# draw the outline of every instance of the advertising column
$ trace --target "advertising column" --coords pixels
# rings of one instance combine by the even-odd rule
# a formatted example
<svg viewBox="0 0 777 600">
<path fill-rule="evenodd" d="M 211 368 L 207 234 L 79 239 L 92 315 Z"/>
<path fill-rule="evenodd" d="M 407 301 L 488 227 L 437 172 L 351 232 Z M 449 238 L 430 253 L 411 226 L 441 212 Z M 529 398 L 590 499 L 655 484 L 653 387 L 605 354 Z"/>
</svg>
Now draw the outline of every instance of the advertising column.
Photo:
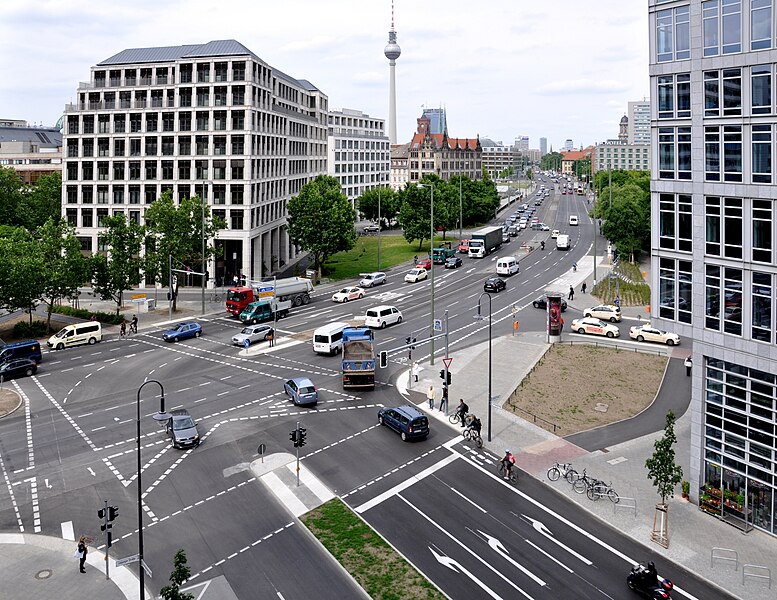
<svg viewBox="0 0 777 600">
<path fill-rule="evenodd" d="M 561 335 L 563 324 L 561 313 L 561 298 L 560 294 L 547 294 L 547 308 L 548 322 L 547 326 L 548 340 L 550 343 L 559 342 L 561 339 Z"/>
</svg>

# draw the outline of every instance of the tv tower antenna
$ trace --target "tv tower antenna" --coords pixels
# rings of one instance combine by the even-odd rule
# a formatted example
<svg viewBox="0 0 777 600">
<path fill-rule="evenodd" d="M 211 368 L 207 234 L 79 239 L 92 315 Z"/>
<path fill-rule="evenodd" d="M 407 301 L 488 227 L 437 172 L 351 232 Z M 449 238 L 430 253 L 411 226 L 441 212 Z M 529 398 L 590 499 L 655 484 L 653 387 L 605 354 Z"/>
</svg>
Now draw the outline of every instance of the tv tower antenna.
<svg viewBox="0 0 777 600">
<path fill-rule="evenodd" d="M 389 38 L 388 43 L 384 49 L 384 55 L 390 60 L 390 79 L 389 102 L 389 139 L 391 144 L 397 144 L 396 125 L 396 88 L 395 75 L 396 59 L 401 55 L 401 50 L 397 42 L 397 37 L 394 22 L 394 2 L 392 0 L 391 7 L 391 29 L 389 32 Z"/>
</svg>

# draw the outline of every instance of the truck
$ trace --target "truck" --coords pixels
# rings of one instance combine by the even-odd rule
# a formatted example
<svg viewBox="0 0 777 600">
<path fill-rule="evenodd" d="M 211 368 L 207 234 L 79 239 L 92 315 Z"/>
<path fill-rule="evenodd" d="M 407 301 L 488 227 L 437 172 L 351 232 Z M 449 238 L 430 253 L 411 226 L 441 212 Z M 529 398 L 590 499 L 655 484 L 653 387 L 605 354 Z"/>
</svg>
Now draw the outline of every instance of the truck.
<svg viewBox="0 0 777 600">
<path fill-rule="evenodd" d="M 434 248 L 433 251 L 433 264 L 445 264 L 446 260 L 451 257 L 455 256 L 455 250 L 452 249 L 450 242 L 445 242 L 442 247 Z"/>
<path fill-rule="evenodd" d="M 288 301 L 279 301 L 272 299 L 265 299 L 249 303 L 239 315 L 240 321 L 245 324 L 255 324 L 263 321 L 274 320 L 276 317 L 280 319 L 287 316 L 292 303 Z"/>
<path fill-rule="evenodd" d="M 468 256 L 472 258 L 482 258 L 489 254 L 500 247 L 502 243 L 502 228 L 497 226 L 480 229 L 472 233 L 470 240 Z"/>
<path fill-rule="evenodd" d="M 250 303 L 262 300 L 267 300 L 273 298 L 273 280 L 255 281 L 245 286 L 235 286 L 228 289 L 226 299 L 226 311 L 237 318 L 242 313 Z M 292 306 L 297 307 L 310 302 L 310 294 L 313 290 L 312 282 L 308 279 L 296 277 L 275 280 L 274 297 L 280 301 L 290 301 Z"/>
<path fill-rule="evenodd" d="M 367 389 L 374 389 L 375 375 L 375 359 L 373 345 L 373 331 L 368 327 L 348 327 L 343 330 L 342 339 L 342 373 L 343 389 L 352 389 L 356 388 Z"/>
</svg>

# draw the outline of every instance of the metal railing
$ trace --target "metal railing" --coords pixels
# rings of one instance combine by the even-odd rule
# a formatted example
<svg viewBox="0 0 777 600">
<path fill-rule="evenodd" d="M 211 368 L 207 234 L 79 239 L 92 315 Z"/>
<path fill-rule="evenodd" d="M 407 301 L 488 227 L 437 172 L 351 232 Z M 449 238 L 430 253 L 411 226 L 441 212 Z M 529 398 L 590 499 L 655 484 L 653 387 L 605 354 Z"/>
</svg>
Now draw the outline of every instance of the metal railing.
<svg viewBox="0 0 777 600">
<path fill-rule="evenodd" d="M 710 563 L 711 569 L 714 565 L 714 561 L 717 560 L 734 562 L 736 572 L 738 569 L 738 554 L 736 550 L 719 547 L 713 547 L 711 551 L 711 556 Z"/>
<path fill-rule="evenodd" d="M 613 513 L 616 514 L 618 509 L 624 509 L 633 511 L 634 516 L 637 517 L 637 502 L 635 498 L 624 497 L 620 497 L 619 502 L 613 504 Z"/>
<path fill-rule="evenodd" d="M 742 580 L 742 584 L 745 585 L 745 578 L 748 577 L 767 580 L 769 589 L 771 589 L 771 571 L 768 567 L 759 565 L 749 564 L 743 564 Z M 766 571 L 766 574 L 760 574 Z M 748 572 L 748 568 L 751 572 Z"/>
</svg>

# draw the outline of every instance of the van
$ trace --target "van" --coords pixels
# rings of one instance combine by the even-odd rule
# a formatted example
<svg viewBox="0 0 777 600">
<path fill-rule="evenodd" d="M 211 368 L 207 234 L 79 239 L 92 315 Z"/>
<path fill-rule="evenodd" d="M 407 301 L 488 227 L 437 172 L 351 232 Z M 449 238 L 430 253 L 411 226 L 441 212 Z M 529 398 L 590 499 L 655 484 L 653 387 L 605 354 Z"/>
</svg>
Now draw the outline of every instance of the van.
<svg viewBox="0 0 777 600">
<path fill-rule="evenodd" d="M 392 306 L 383 305 L 366 310 L 365 325 L 369 327 L 380 328 L 384 328 L 388 325 L 402 322 L 402 314 L 396 307 Z"/>
<path fill-rule="evenodd" d="M 313 348 L 315 353 L 332 355 L 342 352 L 342 338 L 344 329 L 350 326 L 348 323 L 338 322 L 333 322 L 319 328 L 314 331 L 313 338 Z"/>
<path fill-rule="evenodd" d="M 63 328 L 57 333 L 50 337 L 47 343 L 47 347 L 59 350 L 76 345 L 89 343 L 91 345 L 101 341 L 102 337 L 101 326 L 99 322 L 87 322 L 76 324 L 68 325 Z"/>
<path fill-rule="evenodd" d="M 425 439 L 429 434 L 429 425 L 427 416 L 414 406 L 408 405 L 380 409 L 378 413 L 378 420 L 381 425 L 385 425 L 398 432 L 403 441 L 407 441 L 414 438 Z"/>
<path fill-rule="evenodd" d="M 497 260 L 496 269 L 496 275 L 505 275 L 510 276 L 519 272 L 520 270 L 518 262 L 514 257 L 502 257 Z"/>
<path fill-rule="evenodd" d="M 570 246 L 570 240 L 569 235 L 565 234 L 559 234 L 556 239 L 556 246 L 558 250 L 569 250 Z"/>
<path fill-rule="evenodd" d="M 29 339 L 0 346 L 0 365 L 14 359 L 20 359 L 24 358 L 34 360 L 36 364 L 40 364 L 42 360 L 41 344 L 36 340 Z"/>
</svg>

